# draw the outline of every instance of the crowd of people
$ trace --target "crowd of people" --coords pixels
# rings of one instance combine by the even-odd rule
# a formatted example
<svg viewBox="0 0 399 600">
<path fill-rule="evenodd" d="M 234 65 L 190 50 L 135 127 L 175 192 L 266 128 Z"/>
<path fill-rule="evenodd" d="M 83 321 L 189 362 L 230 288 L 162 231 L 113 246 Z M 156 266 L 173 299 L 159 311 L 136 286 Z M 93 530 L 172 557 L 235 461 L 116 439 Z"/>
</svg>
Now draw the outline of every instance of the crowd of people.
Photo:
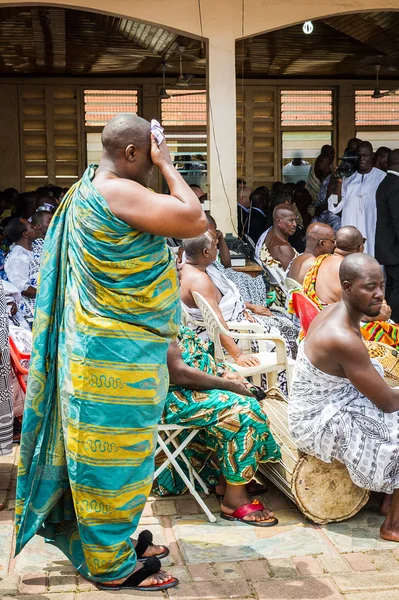
<svg viewBox="0 0 399 600">
<path fill-rule="evenodd" d="M 237 182 L 238 232 L 265 270 L 256 278 L 233 269 L 226 238 L 201 203 L 208 198 L 198 186 L 188 186 L 173 166 L 165 141 L 156 140 L 147 121 L 132 115 L 120 115 L 109 122 L 102 133 L 103 153 L 99 167 L 90 166 L 70 192 L 51 186 L 20 195 L 9 189 L 2 194 L 4 209 L 1 223 L 4 254 L 3 292 L 0 296 L 1 324 L 0 453 L 6 454 L 12 445 L 13 401 L 7 380 L 9 376 L 8 331 L 18 339 L 18 330 L 33 332 L 28 386 L 22 420 L 21 457 L 17 492 L 16 553 L 37 533 L 62 550 L 81 574 L 103 589 L 163 590 L 178 585 L 178 580 L 161 568 L 160 560 L 170 552 L 165 546 L 154 546 L 149 531 L 132 540 L 150 490 L 161 495 L 184 493 L 185 484 L 171 464 L 153 481 L 156 432 L 160 422 L 199 430 L 194 442 L 186 446 L 186 458 L 221 500 L 221 518 L 258 527 L 275 527 L 279 519 L 255 497 L 266 490 L 255 478 L 260 463 L 280 461 L 281 451 L 273 436 L 263 400 L 266 394 L 289 395 L 289 420 L 292 437 L 300 449 L 327 462 L 337 458 L 346 465 L 354 484 L 388 495 L 381 507 L 386 517 L 380 536 L 399 542 L 399 498 L 396 493 L 399 430 L 392 414 L 399 409 L 399 392 L 391 389 L 372 365 L 362 340 L 378 340 L 399 350 L 399 327 L 392 318 L 399 307 L 399 223 L 395 221 L 399 190 L 399 150 L 379 149 L 374 155 L 370 144 L 354 138 L 348 142 L 348 153 L 354 153 L 353 172 L 343 175 L 343 164 L 334 169 L 335 150 L 324 145 L 305 181 L 275 182 L 271 190 L 264 186 L 252 191 L 242 179 Z M 233 368 L 258 366 L 256 340 L 247 354 L 233 337 L 221 335 L 221 343 L 229 363 L 218 363 L 202 314 L 194 299 L 197 292 L 206 300 L 223 325 L 245 321 L 256 325 L 258 331 L 284 338 L 287 357 L 296 361 L 291 387 L 285 372 L 278 373 L 278 386 L 269 391 L 264 377 L 260 394 Z M 270 269 L 275 269 L 295 283 L 320 311 L 305 337 L 286 288 L 270 281 Z M 147 188 L 153 167 L 158 167 L 171 193 L 157 194 Z M 373 254 L 385 267 L 387 287 L 380 267 Z M 274 342 L 267 341 L 268 352 L 276 351 Z"/>
<path fill-rule="evenodd" d="M 44 240 L 53 215 L 66 190 L 56 186 L 44 186 L 33 192 L 19 193 L 14 188 L 9 188 L 0 193 L 0 277 L 4 294 L 1 301 L 2 307 L 2 324 L 6 329 L 2 338 L 1 351 L 6 353 L 8 359 L 1 361 L 0 376 L 4 382 L 12 377 L 13 383 L 14 403 L 10 386 L 3 385 L 4 404 L 0 430 L 0 454 L 9 452 L 12 444 L 19 440 L 23 407 L 21 403 L 21 392 L 15 381 L 14 373 L 9 369 L 8 335 L 12 337 L 19 351 L 30 355 L 32 342 L 32 329 L 38 285 L 38 279 Z"/>
</svg>

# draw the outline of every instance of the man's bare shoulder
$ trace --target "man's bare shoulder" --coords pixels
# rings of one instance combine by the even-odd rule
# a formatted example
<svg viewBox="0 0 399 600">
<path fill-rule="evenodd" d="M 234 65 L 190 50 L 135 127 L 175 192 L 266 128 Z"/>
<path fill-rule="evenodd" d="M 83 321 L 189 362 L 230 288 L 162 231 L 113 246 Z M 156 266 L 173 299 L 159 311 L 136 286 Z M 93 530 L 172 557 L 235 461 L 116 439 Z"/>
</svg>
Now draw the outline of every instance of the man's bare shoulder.
<svg viewBox="0 0 399 600">
<path fill-rule="evenodd" d="M 362 344 L 362 340 L 359 333 L 352 328 L 347 321 L 345 311 L 340 301 L 327 307 L 320 312 L 311 323 L 308 334 L 308 338 L 312 341 L 321 342 L 331 350 L 340 350 L 354 343 L 358 343 Z"/>
<path fill-rule="evenodd" d="M 271 248 L 282 249 L 282 250 L 287 248 L 292 249 L 292 248 L 291 244 L 287 241 L 280 238 L 276 236 L 272 236 L 267 242 L 267 245 L 269 249 Z"/>
<path fill-rule="evenodd" d="M 136 181 L 118 177 L 106 177 L 100 173 L 93 181 L 94 186 L 97 190 L 108 202 L 112 202 L 116 199 L 120 201 L 122 199 L 130 201 L 147 189 Z"/>
<path fill-rule="evenodd" d="M 191 265 L 186 263 L 183 268 L 182 273 L 182 277 L 184 282 L 190 285 L 191 289 L 192 288 L 205 285 L 206 286 L 213 285 L 212 280 L 206 272 L 202 271 Z"/>
</svg>

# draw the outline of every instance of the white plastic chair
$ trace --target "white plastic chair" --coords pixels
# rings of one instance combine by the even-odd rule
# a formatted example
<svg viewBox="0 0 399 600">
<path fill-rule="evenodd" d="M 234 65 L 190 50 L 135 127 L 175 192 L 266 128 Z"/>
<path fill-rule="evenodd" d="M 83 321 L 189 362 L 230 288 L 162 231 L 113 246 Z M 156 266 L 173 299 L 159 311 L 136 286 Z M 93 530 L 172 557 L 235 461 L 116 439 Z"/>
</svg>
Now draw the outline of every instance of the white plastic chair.
<svg viewBox="0 0 399 600">
<path fill-rule="evenodd" d="M 287 291 L 288 292 L 293 291 L 291 290 L 297 289 L 297 290 L 302 288 L 301 284 L 292 278 L 288 277 L 286 277 L 284 283 L 285 287 Z"/>
<path fill-rule="evenodd" d="M 224 362 L 231 365 L 244 377 L 252 377 L 254 384 L 260 385 L 262 373 L 267 375 L 268 387 L 276 386 L 279 371 L 286 370 L 288 393 L 290 390 L 291 374 L 295 361 L 287 357 L 285 341 L 281 336 L 265 334 L 260 324 L 246 321 L 236 323 L 228 322 L 229 330 L 224 327 L 208 302 L 198 292 L 193 292 L 194 299 L 202 314 L 204 324 L 210 339 L 214 343 L 215 351 L 215 358 L 217 362 Z M 225 356 L 220 339 L 221 333 L 231 338 L 240 340 L 241 348 L 244 353 L 250 353 L 257 358 L 261 364 L 251 367 L 238 366 L 233 359 Z M 257 341 L 259 346 L 259 353 L 251 353 L 250 345 L 252 340 Z M 266 345 L 267 341 L 275 343 L 276 352 L 268 351 Z"/>
<path fill-rule="evenodd" d="M 183 480 L 191 494 L 196 500 L 208 518 L 210 522 L 216 522 L 216 518 L 210 510 L 195 488 L 195 481 L 197 481 L 202 488 L 205 494 L 209 495 L 209 491 L 205 483 L 199 475 L 194 469 L 184 453 L 186 446 L 190 443 L 200 430 L 188 428 L 172 424 L 158 424 L 157 448 L 155 454 L 156 457 L 162 450 L 166 456 L 166 460 L 157 468 L 154 474 L 154 480 L 171 464 Z M 187 466 L 189 477 L 187 477 L 185 473 L 177 461 L 180 457 Z M 182 443 L 177 442 L 177 435 L 183 431 L 187 431 L 187 436 Z M 172 452 L 168 447 L 170 443 L 176 449 Z M 165 433 L 166 437 L 162 437 L 161 433 Z"/>
<path fill-rule="evenodd" d="M 199 326 L 203 327 L 204 325 L 202 321 L 198 321 L 194 319 L 194 318 L 189 312 L 183 302 L 181 302 L 181 324 L 186 327 L 193 325 L 194 326 Z"/>
</svg>

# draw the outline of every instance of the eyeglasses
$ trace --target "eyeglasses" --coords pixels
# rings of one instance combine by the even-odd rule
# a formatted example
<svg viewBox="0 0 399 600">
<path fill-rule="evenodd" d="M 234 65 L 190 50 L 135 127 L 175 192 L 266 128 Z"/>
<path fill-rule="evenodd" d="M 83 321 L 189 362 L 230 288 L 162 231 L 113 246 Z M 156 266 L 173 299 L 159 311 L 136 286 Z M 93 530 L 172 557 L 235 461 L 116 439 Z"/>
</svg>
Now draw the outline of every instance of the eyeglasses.
<svg viewBox="0 0 399 600">
<path fill-rule="evenodd" d="M 367 240 L 368 239 L 363 237 L 362 240 L 364 241 L 361 243 L 365 244 Z"/>
<path fill-rule="evenodd" d="M 336 240 L 335 239 L 327 238 L 321 238 L 319 241 L 319 243 L 323 241 L 328 241 L 334 244 L 336 243 Z"/>
</svg>

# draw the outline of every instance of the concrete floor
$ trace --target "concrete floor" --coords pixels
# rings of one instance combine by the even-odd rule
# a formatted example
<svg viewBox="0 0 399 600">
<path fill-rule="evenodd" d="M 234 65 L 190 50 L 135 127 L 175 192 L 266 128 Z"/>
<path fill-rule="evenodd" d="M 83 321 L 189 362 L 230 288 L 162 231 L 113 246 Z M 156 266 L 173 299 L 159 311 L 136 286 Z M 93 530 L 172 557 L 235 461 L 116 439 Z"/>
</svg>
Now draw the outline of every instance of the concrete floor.
<svg viewBox="0 0 399 600">
<path fill-rule="evenodd" d="M 160 599 L 215 600 L 230 598 L 243 599 L 272 600 L 399 600 L 399 548 L 397 544 L 380 540 L 378 532 L 382 519 L 378 514 L 375 504 L 371 503 L 353 518 L 342 523 L 320 526 L 311 523 L 270 483 L 269 492 L 260 499 L 273 509 L 279 519 L 278 526 L 266 529 L 234 524 L 218 519 L 216 523 L 210 524 L 190 495 L 170 498 L 149 498 L 139 527 L 153 530 L 156 542 L 168 545 L 172 553 L 163 563 L 182 583 L 167 593 L 158 592 L 148 593 L 125 592 L 116 594 L 119 600 L 127 600 L 127 597 Z M 94 585 L 80 577 L 58 550 L 44 543 L 43 538 L 34 537 L 17 558 L 13 558 L 13 513 L 15 505 L 15 487 L 17 446 L 12 457 L 0 457 L 0 501 L 4 506 L 0 513 L 0 600 L 106 600 L 116 597 L 115 592 L 99 592 Z M 211 495 L 206 502 L 217 516 L 220 503 Z"/>
</svg>

